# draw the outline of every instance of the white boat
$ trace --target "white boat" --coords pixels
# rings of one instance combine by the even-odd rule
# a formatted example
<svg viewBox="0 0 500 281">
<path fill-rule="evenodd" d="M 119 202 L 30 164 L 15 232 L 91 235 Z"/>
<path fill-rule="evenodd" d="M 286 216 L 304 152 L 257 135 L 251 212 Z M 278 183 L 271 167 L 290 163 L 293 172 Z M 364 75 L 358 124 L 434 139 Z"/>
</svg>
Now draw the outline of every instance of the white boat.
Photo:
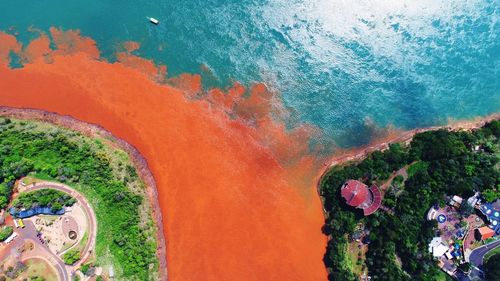
<svg viewBox="0 0 500 281">
<path fill-rule="evenodd" d="M 159 20 L 156 19 L 152 17 L 149 17 L 148 20 L 152 23 L 156 25 L 160 24 L 159 23 Z"/>
</svg>

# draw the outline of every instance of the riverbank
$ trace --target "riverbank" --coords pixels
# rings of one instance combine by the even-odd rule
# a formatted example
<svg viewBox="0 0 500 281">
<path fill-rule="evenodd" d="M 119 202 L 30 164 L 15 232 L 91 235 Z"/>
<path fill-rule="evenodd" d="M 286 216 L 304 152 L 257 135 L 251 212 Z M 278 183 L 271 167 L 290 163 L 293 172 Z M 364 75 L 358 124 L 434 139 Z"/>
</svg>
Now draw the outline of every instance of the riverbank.
<svg viewBox="0 0 500 281">
<path fill-rule="evenodd" d="M 156 185 L 154 178 L 149 169 L 146 161 L 138 151 L 132 146 L 126 142 L 114 136 L 109 132 L 99 126 L 78 120 L 69 116 L 65 116 L 40 110 L 30 109 L 19 109 L 2 106 L 0 106 L 0 116 L 24 120 L 33 120 L 50 123 L 64 128 L 79 132 L 88 137 L 98 137 L 103 138 L 109 141 L 108 145 L 116 147 L 126 152 L 129 156 L 139 176 L 146 186 L 148 201 L 157 229 L 156 233 L 157 245 L 157 255 L 159 262 L 159 268 L 160 280 L 167 280 L 166 245 L 166 241 L 163 233 L 163 225 L 161 212 L 159 206 Z"/>
<path fill-rule="evenodd" d="M 321 200 L 322 206 L 324 206 L 324 202 L 320 192 L 320 186 L 325 175 L 329 172 L 332 167 L 350 162 L 356 162 L 362 160 L 371 153 L 378 150 L 381 151 L 388 149 L 390 144 L 395 143 L 401 143 L 408 144 L 416 134 L 428 131 L 433 131 L 442 129 L 446 129 L 451 131 L 460 130 L 471 130 L 482 127 L 485 124 L 491 121 L 500 119 L 500 114 L 494 114 L 484 117 L 480 117 L 468 120 L 451 120 L 448 124 L 440 126 L 435 126 L 423 128 L 419 128 L 407 131 L 393 131 L 386 137 L 374 141 L 368 145 L 363 147 L 339 152 L 334 154 L 334 156 L 324 163 L 325 168 L 321 173 L 316 186 L 317 193 Z M 326 214 L 323 207 L 323 213 L 326 219 Z"/>
<path fill-rule="evenodd" d="M 322 172 L 323 176 L 331 167 L 352 161 L 357 161 L 361 160 L 371 153 L 378 150 L 382 151 L 388 148 L 391 143 L 409 143 L 416 134 L 428 131 L 433 131 L 442 129 L 446 129 L 451 131 L 460 130 L 470 130 L 478 128 L 491 121 L 500 119 L 500 114 L 493 114 L 486 117 L 480 117 L 469 120 L 451 120 L 448 124 L 440 126 L 435 126 L 423 128 L 419 128 L 407 131 L 402 131 L 396 130 L 389 132 L 387 136 L 381 139 L 378 139 L 363 147 L 339 152 L 335 154 L 332 158 L 325 162 L 326 169 Z"/>
<path fill-rule="evenodd" d="M 97 59 L 84 50 L 76 53 L 52 52 L 49 56 L 54 59 L 48 64 L 41 58 L 21 68 L 11 69 L 0 66 L 0 104 L 17 108 L 33 108 L 70 116 L 89 123 L 98 125 L 137 148 L 147 161 L 157 186 L 164 227 L 164 234 L 167 239 L 168 280 L 282 280 L 326 280 L 326 272 L 322 261 L 326 239 L 320 230 L 324 222 L 320 201 L 315 192 L 316 159 L 309 155 L 306 145 L 310 132 L 308 127 L 289 132 L 283 124 L 272 120 L 272 96 L 261 85 L 248 89 L 236 87 L 211 91 L 210 97 L 227 96 L 228 100 L 192 100 L 180 89 L 154 81 L 140 67 L 119 62 L 110 63 L 103 59 Z M 184 76 L 178 80 L 183 85 L 197 85 L 194 76 Z M 78 38 L 69 42 L 90 42 L 90 38 Z M 291 162 L 295 165 L 282 165 Z"/>
<path fill-rule="evenodd" d="M 496 185 L 495 163 L 488 161 L 488 153 L 494 152 L 495 142 L 498 136 L 498 126 L 499 114 L 483 118 L 452 123 L 447 125 L 413 130 L 388 137 L 381 141 L 355 151 L 350 154 L 337 155 L 320 177 L 317 190 L 322 202 L 325 219 L 324 232 L 328 238 L 327 254 L 325 256 L 325 264 L 331 278 L 345 280 L 355 280 L 360 273 L 355 274 L 351 264 L 363 265 L 363 270 L 367 267 L 372 277 L 389 272 L 392 279 L 403 280 L 400 274 L 414 276 L 421 273 L 432 277 L 436 268 L 426 266 L 433 264 L 433 260 L 424 255 L 421 264 L 415 264 L 414 260 L 421 259 L 414 256 L 417 251 L 408 245 L 418 245 L 418 253 L 427 252 L 428 234 L 433 232 L 422 218 L 432 204 L 445 204 L 445 195 L 455 194 L 466 198 L 475 191 L 487 192 L 493 190 Z M 393 192 L 389 191 L 384 200 L 384 207 L 376 216 L 367 216 L 345 205 L 340 195 L 340 188 L 347 179 L 357 179 L 368 185 L 373 184 L 378 185 L 392 181 L 394 172 L 415 162 L 423 162 L 418 173 L 411 173 L 409 181 L 393 185 Z M 365 232 L 369 233 L 369 242 L 368 252 L 355 255 L 356 249 L 347 256 L 344 247 L 348 243 L 355 243 L 351 235 L 357 233 L 363 236 Z M 385 258 L 396 255 L 399 262 Z M 412 146 L 390 144 L 409 144 L 411 141 Z M 473 170 L 464 173 L 466 167 Z M 441 167 L 433 170 L 426 167 Z M 463 134 L 452 133 L 463 130 Z M 485 147 L 480 150 L 473 147 Z M 472 184 L 473 180 L 477 180 L 477 184 Z M 474 130 L 484 127 L 488 129 Z M 440 128 L 445 130 L 437 132 Z M 424 132 L 428 133 L 414 136 Z M 384 153 L 372 153 L 380 151 Z"/>
</svg>

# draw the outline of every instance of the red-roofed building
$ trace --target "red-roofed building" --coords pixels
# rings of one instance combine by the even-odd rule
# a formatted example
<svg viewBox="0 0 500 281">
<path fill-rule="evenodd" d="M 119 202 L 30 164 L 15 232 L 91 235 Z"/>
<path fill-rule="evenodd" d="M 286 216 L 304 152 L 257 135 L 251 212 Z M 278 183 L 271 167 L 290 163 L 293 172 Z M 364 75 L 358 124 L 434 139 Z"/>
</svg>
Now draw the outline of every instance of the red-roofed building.
<svg viewBox="0 0 500 281">
<path fill-rule="evenodd" d="M 376 185 L 372 185 L 369 189 L 364 183 L 356 180 L 349 180 L 341 187 L 341 196 L 345 199 L 347 204 L 353 207 L 363 209 L 365 217 L 375 212 L 379 208 L 381 204 L 382 198 L 380 191 Z"/>
<path fill-rule="evenodd" d="M 376 185 L 372 185 L 369 189 L 370 193 L 371 192 L 373 199 L 372 203 L 371 204 L 368 208 L 364 209 L 363 209 L 365 217 L 366 216 L 367 216 L 374 213 L 374 212 L 378 210 L 378 209 L 381 205 L 382 199 L 382 195 L 379 189 Z"/>
<path fill-rule="evenodd" d="M 477 229 L 477 233 L 478 233 L 480 239 L 483 240 L 490 238 L 494 236 L 495 232 L 494 230 L 487 226 L 483 226 L 483 227 Z"/>
</svg>

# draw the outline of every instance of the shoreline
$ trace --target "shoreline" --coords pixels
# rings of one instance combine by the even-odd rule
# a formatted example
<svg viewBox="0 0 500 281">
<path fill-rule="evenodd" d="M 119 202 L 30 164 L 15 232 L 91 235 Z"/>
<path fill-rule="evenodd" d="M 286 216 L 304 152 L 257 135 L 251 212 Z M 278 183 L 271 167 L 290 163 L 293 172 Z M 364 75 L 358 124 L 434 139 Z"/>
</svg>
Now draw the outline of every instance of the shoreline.
<svg viewBox="0 0 500 281">
<path fill-rule="evenodd" d="M 147 186 L 147 194 L 151 208 L 152 216 L 156 220 L 157 230 L 157 256 L 159 260 L 159 274 L 160 280 L 168 280 L 167 272 L 166 247 L 166 240 L 164 236 L 161 211 L 158 200 L 156 183 L 153 176 L 148 167 L 146 159 L 141 155 L 137 149 L 128 143 L 112 134 L 101 126 L 81 121 L 70 116 L 34 109 L 22 109 L 0 106 L 0 116 L 10 117 L 20 119 L 46 122 L 72 130 L 77 131 L 87 136 L 94 137 L 97 135 L 110 140 L 129 155 L 141 178 Z M 398 131 L 383 138 L 377 140 L 364 147 L 351 149 L 346 151 L 342 151 L 328 160 L 325 164 L 325 168 L 321 168 L 319 180 L 316 185 L 316 190 L 320 199 L 324 220 L 328 217 L 324 207 L 324 199 L 321 195 L 321 183 L 324 177 L 334 165 L 341 165 L 353 161 L 359 161 L 365 158 L 369 154 L 377 150 L 385 150 L 393 143 L 409 143 L 415 135 L 423 132 L 444 129 L 452 131 L 459 130 L 471 130 L 482 126 L 486 123 L 492 120 L 500 119 L 500 114 L 496 113 L 488 116 L 475 118 L 471 120 L 453 121 L 446 125 L 421 128 L 405 131 Z M 329 241 L 331 237 L 327 236 Z"/>
<path fill-rule="evenodd" d="M 346 153 L 340 153 L 340 155 L 335 155 L 327 161 L 325 170 L 321 173 L 321 177 L 333 166 L 345 163 L 351 161 L 363 160 L 368 154 L 378 150 L 382 151 L 388 148 L 390 144 L 397 143 L 409 143 L 416 134 L 430 131 L 434 131 L 444 129 L 451 131 L 470 130 L 476 129 L 493 120 L 500 119 L 500 113 L 495 113 L 484 117 L 479 117 L 471 119 L 457 120 L 450 120 L 448 124 L 439 126 L 435 126 L 420 128 L 398 132 L 394 134 L 372 142 L 360 148 L 348 149 Z"/>
<path fill-rule="evenodd" d="M 339 165 L 343 165 L 349 162 L 361 161 L 375 151 L 383 151 L 389 148 L 389 145 L 395 143 L 402 143 L 409 144 L 415 135 L 419 133 L 444 129 L 451 131 L 471 130 L 476 129 L 493 120 L 500 120 L 500 113 L 495 113 L 484 117 L 479 117 L 471 119 L 459 120 L 451 120 L 448 124 L 439 126 L 434 126 L 403 131 L 395 135 L 386 137 L 381 140 L 377 140 L 363 147 L 355 149 L 349 150 L 345 153 L 340 153 L 340 155 L 335 155 L 324 163 L 325 168 L 321 172 L 316 184 L 316 191 L 322 205 L 322 211 L 325 222 L 328 216 L 324 207 L 324 199 L 321 195 L 321 184 L 325 175 L 335 166 Z M 331 237 L 327 236 L 329 241 Z"/>
<path fill-rule="evenodd" d="M 159 204 L 156 183 L 154 177 L 149 169 L 147 161 L 140 153 L 137 149 L 125 141 L 115 136 L 101 126 L 85 122 L 74 118 L 68 115 L 61 115 L 56 113 L 35 109 L 29 109 L 27 108 L 21 109 L 4 106 L 0 106 L 0 116 L 5 117 L 9 117 L 24 120 L 32 120 L 45 122 L 71 130 L 79 132 L 88 137 L 94 137 L 99 136 L 112 141 L 112 144 L 125 151 L 129 156 L 139 176 L 146 186 L 146 194 L 151 209 L 152 217 L 155 221 L 157 229 L 156 233 L 157 247 L 156 254 L 158 258 L 159 266 L 158 271 L 160 280 L 168 280 L 168 274 L 166 254 L 166 241 L 163 230 L 163 220 Z"/>
<path fill-rule="evenodd" d="M 329 216 L 324 207 L 324 198 L 321 194 L 321 185 L 323 179 L 334 166 L 346 164 L 350 162 L 358 162 L 363 160 L 370 154 L 377 150 L 382 151 L 388 149 L 390 144 L 397 143 L 402 143 L 409 144 L 415 135 L 419 133 L 444 129 L 451 131 L 473 130 L 482 127 L 487 123 L 494 120 L 500 120 L 500 113 L 495 113 L 484 117 L 479 117 L 467 120 L 451 120 L 448 124 L 440 126 L 434 126 L 423 128 L 418 128 L 401 132 L 396 135 L 386 137 L 381 140 L 377 140 L 363 147 L 357 149 L 351 150 L 346 153 L 340 155 L 334 156 L 328 160 L 328 163 L 325 163 L 326 168 L 323 169 L 316 185 L 316 191 L 320 199 L 323 215 L 325 223 Z M 332 239 L 331 235 L 327 235 L 327 244 Z M 330 273 L 328 268 L 324 267 L 328 274 Z"/>
</svg>

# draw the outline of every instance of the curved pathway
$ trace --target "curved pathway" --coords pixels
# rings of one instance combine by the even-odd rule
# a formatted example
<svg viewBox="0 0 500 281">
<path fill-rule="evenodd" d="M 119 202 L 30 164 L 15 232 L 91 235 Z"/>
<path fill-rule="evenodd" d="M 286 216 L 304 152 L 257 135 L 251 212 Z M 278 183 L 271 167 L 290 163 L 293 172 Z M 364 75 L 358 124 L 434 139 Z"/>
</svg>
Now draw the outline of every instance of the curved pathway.
<svg viewBox="0 0 500 281">
<path fill-rule="evenodd" d="M 472 251 L 469 257 L 469 262 L 476 267 L 480 268 L 481 265 L 482 267 L 484 257 L 488 252 L 498 247 L 500 247 L 500 240 L 496 240 L 498 241 L 492 242 L 490 243 L 477 248 Z"/>
<path fill-rule="evenodd" d="M 42 244 L 36 235 L 37 231 L 35 225 L 30 221 L 26 219 L 24 228 L 19 228 L 15 230 L 18 233 L 19 237 L 14 240 L 6 249 L 4 249 L 0 255 L 0 260 L 3 260 L 13 253 L 12 251 L 16 251 L 23 246 L 25 242 L 29 241 L 33 243 L 33 250 L 26 252 L 26 254 L 23 258 L 23 260 L 28 260 L 34 258 L 38 258 L 43 260 L 47 262 L 52 267 L 56 270 L 57 274 L 62 281 L 70 280 L 70 275 L 66 269 L 66 266 L 62 260 L 57 256 L 50 251 L 46 245 Z"/>
<path fill-rule="evenodd" d="M 477 248 L 471 252 L 467 260 L 472 265 L 472 269 L 468 275 L 464 274 L 457 270 L 456 277 L 459 281 L 484 281 L 485 278 L 483 270 L 483 265 L 484 257 L 487 253 L 496 248 L 500 247 L 500 240 L 495 241 Z"/>
<path fill-rule="evenodd" d="M 20 192 L 26 192 L 49 188 L 61 191 L 70 195 L 76 199 L 85 212 L 88 223 L 88 240 L 82 252 L 83 254 L 80 260 L 73 265 L 69 267 L 72 272 L 66 272 L 67 279 L 62 280 L 70 280 L 67 276 L 71 276 L 71 273 L 81 265 L 92 253 L 95 247 L 97 231 L 97 222 L 95 214 L 91 206 L 84 196 L 78 192 L 74 189 L 63 184 L 43 181 L 44 182 L 38 182 L 25 186 L 20 186 Z M 55 256 L 60 260 L 62 259 L 58 256 Z"/>
<path fill-rule="evenodd" d="M 61 280 L 71 280 L 71 279 L 64 267 L 64 264 L 61 264 L 59 260 L 56 259 L 52 256 L 50 254 L 42 253 L 41 255 L 37 255 L 33 254 L 34 255 L 29 255 L 29 257 L 23 260 L 23 262 L 28 260 L 35 259 L 39 259 L 47 263 L 49 267 L 50 267 L 55 270 L 57 275 L 61 277 Z"/>
</svg>

